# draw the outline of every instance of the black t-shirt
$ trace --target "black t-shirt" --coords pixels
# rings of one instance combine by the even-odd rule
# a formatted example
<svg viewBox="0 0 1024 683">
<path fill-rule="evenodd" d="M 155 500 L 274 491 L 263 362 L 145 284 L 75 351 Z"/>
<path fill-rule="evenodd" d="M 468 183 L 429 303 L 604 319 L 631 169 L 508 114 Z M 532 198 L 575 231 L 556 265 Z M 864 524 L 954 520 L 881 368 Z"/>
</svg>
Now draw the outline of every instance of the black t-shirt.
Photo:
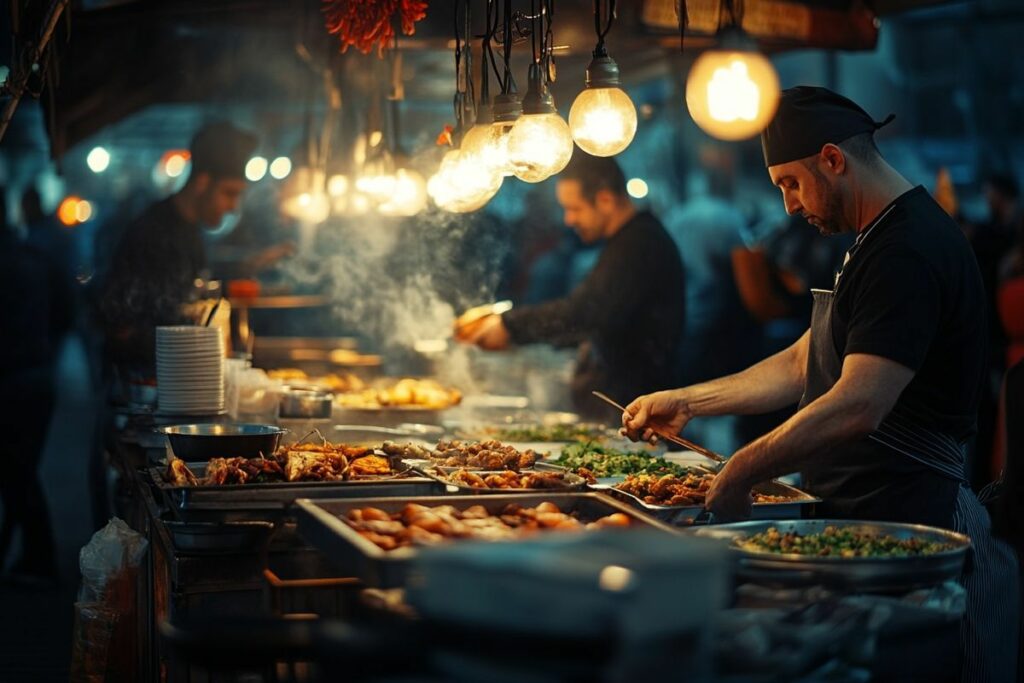
<svg viewBox="0 0 1024 683">
<path fill-rule="evenodd" d="M 971 247 L 956 224 L 920 185 L 895 199 L 890 211 L 865 235 L 845 267 L 836 289 L 832 320 L 832 333 L 838 355 L 861 353 L 885 357 L 911 369 L 916 373 L 895 406 L 903 414 L 916 416 L 924 425 L 963 441 L 973 432 L 987 353 L 987 336 L 984 287 Z"/>
<path fill-rule="evenodd" d="M 675 376 L 675 358 L 684 322 L 685 304 L 685 286 L 682 263 L 677 247 L 660 222 L 649 212 L 637 212 L 607 243 L 595 266 L 583 282 L 565 298 L 535 306 L 517 308 L 502 317 L 513 341 L 520 344 L 542 342 L 560 345 L 589 344 L 588 353 L 580 361 L 573 384 L 573 394 L 579 410 L 589 407 L 589 391 L 603 390 L 620 401 L 628 402 L 640 394 L 672 386 Z"/>
<path fill-rule="evenodd" d="M 170 197 L 152 205 L 130 224 L 117 245 L 107 278 L 101 287 L 99 306 L 107 336 L 108 348 L 115 362 L 142 366 L 144 370 L 152 369 L 155 353 L 155 326 L 184 323 L 181 307 L 194 293 L 194 282 L 205 267 L 205 250 L 200 226 L 186 221 L 176 209 Z"/>
</svg>

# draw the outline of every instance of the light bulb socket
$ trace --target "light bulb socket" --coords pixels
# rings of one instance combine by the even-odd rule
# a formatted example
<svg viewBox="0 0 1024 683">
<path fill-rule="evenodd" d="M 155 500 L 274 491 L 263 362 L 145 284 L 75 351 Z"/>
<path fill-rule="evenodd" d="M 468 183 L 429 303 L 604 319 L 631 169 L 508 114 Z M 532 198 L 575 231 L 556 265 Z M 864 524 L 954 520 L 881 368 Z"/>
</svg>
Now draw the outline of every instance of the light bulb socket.
<svg viewBox="0 0 1024 683">
<path fill-rule="evenodd" d="M 528 81 L 528 89 L 522 103 L 522 112 L 525 115 L 556 113 L 553 97 L 544 82 L 543 70 L 540 64 L 535 63 L 530 65 Z"/>
<path fill-rule="evenodd" d="M 476 110 L 476 114 L 475 125 L 486 125 L 491 124 L 494 120 L 494 110 L 489 100 L 481 99 L 478 104 Z"/>
<path fill-rule="evenodd" d="M 757 52 L 759 49 L 755 40 L 747 33 L 737 26 L 729 26 L 722 29 L 717 35 L 717 49 L 724 51 L 749 52 Z"/>
<path fill-rule="evenodd" d="M 492 110 L 494 123 L 515 121 L 523 112 L 523 107 L 518 97 L 515 93 L 503 93 L 494 97 Z"/>
<path fill-rule="evenodd" d="M 620 70 L 615 60 L 605 54 L 601 56 L 595 55 L 586 71 L 586 87 L 591 88 L 616 87 L 620 87 L 621 83 L 620 76 Z"/>
</svg>

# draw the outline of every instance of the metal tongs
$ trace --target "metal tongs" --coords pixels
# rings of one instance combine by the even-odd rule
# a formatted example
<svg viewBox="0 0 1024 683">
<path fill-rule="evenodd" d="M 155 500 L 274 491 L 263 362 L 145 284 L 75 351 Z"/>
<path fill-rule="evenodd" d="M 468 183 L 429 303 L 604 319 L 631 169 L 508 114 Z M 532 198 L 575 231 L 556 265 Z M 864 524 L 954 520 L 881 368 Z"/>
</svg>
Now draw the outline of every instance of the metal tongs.
<svg viewBox="0 0 1024 683">
<path fill-rule="evenodd" d="M 722 464 L 726 463 L 726 458 L 719 454 L 684 438 L 679 436 L 670 434 L 656 430 L 652 430 L 656 435 L 665 440 L 671 442 L 698 453 L 720 464 L 715 469 L 720 469 Z M 591 391 L 593 395 L 624 413 L 626 411 L 625 407 L 621 405 L 602 392 L 598 391 Z"/>
</svg>

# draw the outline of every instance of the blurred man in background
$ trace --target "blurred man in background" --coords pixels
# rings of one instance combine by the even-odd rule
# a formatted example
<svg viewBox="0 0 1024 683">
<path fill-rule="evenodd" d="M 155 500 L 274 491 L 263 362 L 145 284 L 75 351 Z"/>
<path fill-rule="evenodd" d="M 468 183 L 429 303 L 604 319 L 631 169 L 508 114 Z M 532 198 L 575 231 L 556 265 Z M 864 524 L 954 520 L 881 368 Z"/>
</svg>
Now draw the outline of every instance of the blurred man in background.
<svg viewBox="0 0 1024 683">
<path fill-rule="evenodd" d="M 622 400 L 639 392 L 671 386 L 676 375 L 676 350 L 682 333 L 685 309 L 685 285 L 682 262 L 675 244 L 657 218 L 647 211 L 638 211 L 627 194 L 624 174 L 614 159 L 591 156 L 577 149 L 568 167 L 558 177 L 556 192 L 566 223 L 587 244 L 604 243 L 604 248 L 590 275 L 565 298 L 533 306 L 520 307 L 502 315 L 492 315 L 473 321 L 463 318 L 456 322 L 456 338 L 490 350 L 501 350 L 512 344 L 547 343 L 559 346 L 579 346 L 579 354 L 572 386 L 572 396 L 577 412 L 607 416 L 607 408 L 590 397 L 591 390 L 601 390 Z"/>
<path fill-rule="evenodd" d="M 191 171 L 185 185 L 176 193 L 152 205 L 127 228 L 116 247 L 109 272 L 100 286 L 98 306 L 106 336 L 107 359 L 116 364 L 128 366 L 147 376 L 154 376 L 155 326 L 194 323 L 184 312 L 183 305 L 196 298 L 196 281 L 205 275 L 207 261 L 202 229 L 217 227 L 226 214 L 238 210 L 247 183 L 243 169 L 258 145 L 256 136 L 227 122 L 206 125 L 196 133 L 190 145 Z"/>
</svg>

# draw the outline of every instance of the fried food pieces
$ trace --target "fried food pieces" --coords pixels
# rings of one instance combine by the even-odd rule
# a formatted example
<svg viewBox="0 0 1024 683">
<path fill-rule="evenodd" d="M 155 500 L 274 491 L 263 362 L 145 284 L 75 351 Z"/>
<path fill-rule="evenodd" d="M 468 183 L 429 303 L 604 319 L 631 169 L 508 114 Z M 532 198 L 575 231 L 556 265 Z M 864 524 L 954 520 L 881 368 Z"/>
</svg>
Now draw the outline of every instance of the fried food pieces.
<svg viewBox="0 0 1024 683">
<path fill-rule="evenodd" d="M 565 489 L 573 484 L 566 480 L 566 472 L 519 472 L 511 470 L 492 472 L 480 472 L 464 469 L 458 469 L 446 475 L 441 471 L 437 471 L 436 475 L 453 484 L 475 488 L 498 489 Z"/>
<path fill-rule="evenodd" d="M 441 439 L 433 450 L 412 444 L 401 445 L 391 442 L 385 442 L 382 447 L 383 451 L 389 455 L 405 458 L 430 460 L 436 465 L 451 467 L 463 467 L 487 470 L 518 470 L 533 467 L 538 457 L 533 450 L 520 451 L 513 447 L 494 440 L 479 442 L 447 441 Z"/>
<path fill-rule="evenodd" d="M 381 388 L 369 388 L 358 391 L 335 395 L 335 402 L 344 408 L 363 409 L 377 409 L 389 407 L 400 407 L 439 410 L 451 407 L 461 401 L 462 395 L 457 389 L 444 387 L 433 379 L 423 379 L 403 378 L 392 385 Z"/>
<path fill-rule="evenodd" d="M 582 522 L 576 516 L 562 512 L 553 502 L 543 502 L 532 508 L 510 503 L 495 516 L 480 504 L 461 510 L 449 505 L 431 507 L 410 503 L 396 513 L 389 513 L 373 507 L 351 509 L 343 519 L 362 536 L 384 550 L 389 551 L 404 547 L 434 544 L 455 539 L 508 540 L 548 531 L 579 531 L 593 529 L 630 527 L 631 519 L 623 513 L 614 513 L 589 523 Z"/>
<path fill-rule="evenodd" d="M 683 476 L 665 475 L 660 477 L 646 474 L 630 475 L 614 488 L 634 496 L 651 505 L 670 506 L 688 506 L 703 505 L 708 491 L 716 475 L 712 473 L 690 472 Z M 784 502 L 792 499 L 784 496 L 775 496 L 752 492 L 754 503 L 769 503 Z"/>
<path fill-rule="evenodd" d="M 278 482 L 346 481 L 354 479 L 390 476 L 397 473 L 390 458 L 376 455 L 371 447 L 325 443 L 321 444 L 299 444 L 283 447 L 270 458 L 213 458 L 208 462 L 205 477 L 197 478 L 184 461 L 175 458 L 169 464 L 164 477 L 173 486 L 215 486 Z"/>
</svg>

